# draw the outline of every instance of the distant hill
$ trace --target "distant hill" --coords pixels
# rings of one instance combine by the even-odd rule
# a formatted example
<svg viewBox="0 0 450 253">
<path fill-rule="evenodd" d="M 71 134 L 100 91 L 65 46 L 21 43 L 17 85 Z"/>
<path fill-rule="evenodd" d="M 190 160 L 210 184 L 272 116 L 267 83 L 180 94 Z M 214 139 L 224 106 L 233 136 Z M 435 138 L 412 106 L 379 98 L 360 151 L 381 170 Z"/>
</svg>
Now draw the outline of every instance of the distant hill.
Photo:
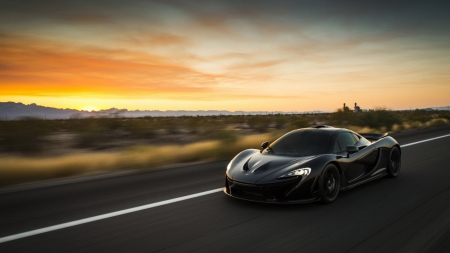
<svg viewBox="0 0 450 253">
<path fill-rule="evenodd" d="M 272 114 L 272 113 L 276 114 L 280 113 L 284 114 L 291 113 L 323 113 L 323 111 L 293 112 L 269 111 L 233 111 L 235 112 L 224 110 L 200 110 L 196 111 L 176 110 L 161 111 L 157 110 L 132 110 L 112 108 L 106 110 L 94 111 L 93 112 L 71 109 L 64 109 L 41 106 L 33 103 L 28 105 L 22 103 L 8 102 L 0 102 L 0 120 L 15 120 L 27 117 L 31 117 L 43 119 L 66 119 L 75 118 L 98 117 L 141 117 L 150 116 L 154 117 L 175 116 L 200 116 L 223 115 L 249 115 Z"/>
<path fill-rule="evenodd" d="M 77 110 L 71 109 L 62 109 L 40 106 L 33 103 L 33 104 L 26 105 L 22 103 L 8 102 L 0 102 L 0 118 L 3 120 L 12 120 L 21 118 L 25 117 L 29 117 L 53 119 L 65 119 L 69 118 L 78 113 L 82 115 L 88 116 L 88 112 L 81 112 Z"/>
<path fill-rule="evenodd" d="M 431 111 L 437 110 L 440 111 L 448 111 L 446 110 L 450 111 L 450 106 L 444 106 L 442 107 L 438 107 L 424 108 L 424 110 Z"/>
</svg>

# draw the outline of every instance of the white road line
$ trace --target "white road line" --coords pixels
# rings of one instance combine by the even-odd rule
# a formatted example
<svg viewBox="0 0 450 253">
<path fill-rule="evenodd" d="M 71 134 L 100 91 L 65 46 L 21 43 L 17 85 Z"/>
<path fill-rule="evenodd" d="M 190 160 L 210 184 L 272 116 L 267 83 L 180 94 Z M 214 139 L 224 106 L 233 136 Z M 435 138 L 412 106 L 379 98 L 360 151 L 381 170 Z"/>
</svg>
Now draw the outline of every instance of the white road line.
<svg viewBox="0 0 450 253">
<path fill-rule="evenodd" d="M 206 195 L 222 191 L 222 188 L 216 189 L 194 194 L 172 199 L 167 200 L 145 205 L 118 211 L 92 217 L 78 220 L 57 225 L 47 227 L 26 232 L 4 237 L 0 238 L 0 243 L 2 243 L 27 237 L 35 235 L 53 231 L 78 225 L 109 218 L 130 213 L 152 208 L 173 203 L 183 201 L 189 199 L 195 198 Z"/>
<path fill-rule="evenodd" d="M 420 141 L 407 144 L 401 145 L 401 147 L 405 147 L 415 145 L 421 143 L 430 141 L 446 137 L 449 137 L 450 135 L 450 134 L 446 135 L 445 135 L 437 137 L 424 140 Z"/>
<path fill-rule="evenodd" d="M 69 222 L 34 230 L 0 238 L 0 243 L 11 241 L 27 237 L 57 230 L 87 223 L 109 218 L 126 214 L 143 210 L 165 205 L 186 200 L 215 193 L 222 191 L 222 188 L 219 188 L 194 194 L 176 198 L 167 200 L 145 205 L 118 211 L 92 217 Z M 401 145 L 401 147 L 405 147 L 415 145 L 421 143 L 430 141 L 450 136 L 450 134 L 441 136 L 420 141 L 407 144 Z"/>
</svg>

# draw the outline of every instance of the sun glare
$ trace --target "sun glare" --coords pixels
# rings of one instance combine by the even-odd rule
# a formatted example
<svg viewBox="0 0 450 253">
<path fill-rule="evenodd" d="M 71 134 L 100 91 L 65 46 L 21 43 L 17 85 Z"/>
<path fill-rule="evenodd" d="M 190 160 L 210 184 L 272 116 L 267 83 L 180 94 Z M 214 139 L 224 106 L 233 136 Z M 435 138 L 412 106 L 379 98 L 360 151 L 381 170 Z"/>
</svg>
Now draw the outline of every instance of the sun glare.
<svg viewBox="0 0 450 253">
<path fill-rule="evenodd" d="M 85 106 L 80 109 L 82 110 L 91 112 L 94 111 L 98 111 L 99 109 L 98 107 L 94 106 Z"/>
</svg>

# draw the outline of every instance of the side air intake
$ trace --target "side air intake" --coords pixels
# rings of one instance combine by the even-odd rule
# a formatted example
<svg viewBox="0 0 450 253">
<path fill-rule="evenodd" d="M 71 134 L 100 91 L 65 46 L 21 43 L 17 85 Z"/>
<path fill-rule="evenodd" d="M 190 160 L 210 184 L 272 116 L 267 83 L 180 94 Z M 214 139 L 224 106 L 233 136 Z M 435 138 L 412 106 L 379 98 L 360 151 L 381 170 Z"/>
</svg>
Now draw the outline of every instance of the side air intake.
<svg viewBox="0 0 450 253">
<path fill-rule="evenodd" d="M 248 161 L 244 164 L 243 169 L 245 170 L 249 170 L 248 163 Z"/>
</svg>

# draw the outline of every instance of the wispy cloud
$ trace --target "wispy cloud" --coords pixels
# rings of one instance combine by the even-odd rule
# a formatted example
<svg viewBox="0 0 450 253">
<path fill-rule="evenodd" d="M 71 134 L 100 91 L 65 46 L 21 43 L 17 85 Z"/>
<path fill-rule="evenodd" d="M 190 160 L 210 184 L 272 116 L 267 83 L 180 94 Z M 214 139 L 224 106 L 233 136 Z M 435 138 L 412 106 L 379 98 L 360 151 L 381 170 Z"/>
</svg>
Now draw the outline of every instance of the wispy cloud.
<svg viewBox="0 0 450 253">
<path fill-rule="evenodd" d="M 228 0 L 199 1 L 165 0 L 151 1 L 131 0 L 126 2 L 99 0 L 37 1 L 26 0 L 0 2 L 0 96 L 92 96 L 121 98 L 131 103 L 133 99 L 149 98 L 166 101 L 165 106 L 176 99 L 181 107 L 183 101 L 199 108 L 211 105 L 229 107 L 235 99 L 233 106 L 245 108 L 254 105 L 254 101 L 264 101 L 280 109 L 291 110 L 289 106 L 314 107 L 314 102 L 333 110 L 338 100 L 351 99 L 356 96 L 375 105 L 373 94 L 385 94 L 388 89 L 395 93 L 392 107 L 402 107 L 410 101 L 428 103 L 442 101 L 450 80 L 450 33 L 449 4 L 445 2 L 375 1 L 290 1 L 252 0 L 248 1 Z M 395 96 L 407 97 L 397 103 Z M 427 98 L 420 98 L 421 94 L 427 94 Z"/>
<path fill-rule="evenodd" d="M 148 95 L 171 92 L 181 93 L 188 92 L 203 92 L 209 90 L 214 83 L 215 76 L 198 72 L 184 65 L 178 64 L 172 60 L 142 52 L 129 50 L 110 50 L 102 48 L 89 48 L 38 40 L 30 38 L 17 37 L 13 39 L 3 35 L 3 39 L 0 44 L 0 72 L 2 83 L 2 93 L 38 93 L 49 89 L 55 93 L 60 92 L 62 96 L 67 92 L 85 92 L 108 93 L 122 92 L 131 94 L 144 92 Z"/>
</svg>

